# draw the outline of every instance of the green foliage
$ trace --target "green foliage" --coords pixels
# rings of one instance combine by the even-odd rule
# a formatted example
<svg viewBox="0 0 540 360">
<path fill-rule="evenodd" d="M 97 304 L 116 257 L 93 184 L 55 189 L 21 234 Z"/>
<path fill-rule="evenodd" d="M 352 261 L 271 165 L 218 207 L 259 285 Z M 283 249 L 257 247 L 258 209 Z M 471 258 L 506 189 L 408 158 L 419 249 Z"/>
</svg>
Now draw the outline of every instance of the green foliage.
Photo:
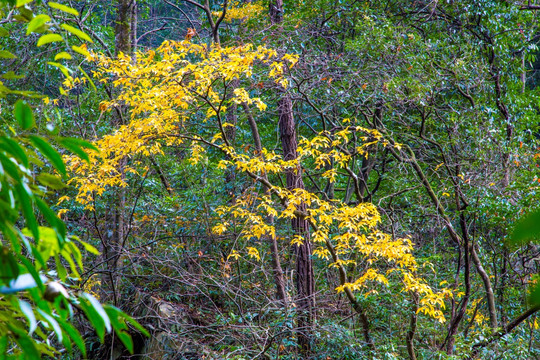
<svg viewBox="0 0 540 360">
<path fill-rule="evenodd" d="M 514 228 L 510 238 L 511 244 L 519 245 L 523 245 L 529 242 L 540 243 L 540 210 L 534 210 L 519 219 Z M 539 278 L 540 274 L 537 274 L 531 287 L 529 297 L 530 305 L 536 306 L 540 306 L 540 287 Z"/>
<path fill-rule="evenodd" d="M 91 294 L 77 292 L 77 283 L 83 270 L 83 253 L 77 243 L 88 252 L 98 254 L 97 250 L 92 246 L 67 233 L 65 224 L 50 207 L 46 200 L 54 191 L 65 187 L 61 179 L 67 172 L 60 152 L 67 150 L 87 160 L 85 149 L 92 148 L 90 144 L 81 140 L 60 137 L 49 131 L 42 132 L 36 120 L 42 120 L 32 108 L 35 104 L 29 96 L 36 97 L 35 92 L 15 90 L 0 84 L 0 96 L 3 105 L 13 98 L 17 99 L 13 106 L 1 106 L 3 123 L 0 129 L 0 297 L 0 358 L 5 359 L 38 359 L 44 356 L 57 357 L 63 349 L 71 353 L 76 345 L 81 355 L 86 356 L 85 341 L 73 324 L 75 312 L 83 312 L 103 340 L 105 332 L 115 331 L 123 343 L 133 352 L 133 348 L 127 325 L 131 325 L 143 334 L 148 334 L 139 324 L 130 317 L 114 307 L 100 304 Z M 47 24 L 53 20 L 47 15 L 34 15 L 28 6 L 31 1 L 18 1 L 13 11 L 17 20 L 27 24 L 26 34 L 50 31 Z M 57 34 L 49 33 L 38 39 L 37 47 L 63 38 Z M 76 11 L 64 5 L 48 2 L 50 7 L 69 14 L 76 15 Z M 65 25 L 64 29 L 86 40 L 88 36 Z M 0 56 L 3 60 L 16 58 L 7 50 L 1 50 Z M 0 10 L 8 10 L 14 2 L 1 1 Z M 6 71 L 3 78 L 18 78 Z M 2 28 L 2 33 L 7 34 L 8 30 Z M 54 149 L 58 144 L 63 150 Z"/>
</svg>

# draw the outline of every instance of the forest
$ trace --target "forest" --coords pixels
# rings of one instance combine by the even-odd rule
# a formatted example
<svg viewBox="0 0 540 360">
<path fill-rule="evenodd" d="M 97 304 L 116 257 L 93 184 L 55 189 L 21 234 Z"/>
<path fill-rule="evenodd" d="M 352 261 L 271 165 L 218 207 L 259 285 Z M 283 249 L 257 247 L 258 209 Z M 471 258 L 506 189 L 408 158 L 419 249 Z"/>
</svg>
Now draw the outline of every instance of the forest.
<svg viewBox="0 0 540 360">
<path fill-rule="evenodd" d="M 0 359 L 192 360 L 199 359 L 321 360 L 340 359 L 540 359 L 540 49 L 540 1 L 531 0 L 0 0 Z"/>
</svg>

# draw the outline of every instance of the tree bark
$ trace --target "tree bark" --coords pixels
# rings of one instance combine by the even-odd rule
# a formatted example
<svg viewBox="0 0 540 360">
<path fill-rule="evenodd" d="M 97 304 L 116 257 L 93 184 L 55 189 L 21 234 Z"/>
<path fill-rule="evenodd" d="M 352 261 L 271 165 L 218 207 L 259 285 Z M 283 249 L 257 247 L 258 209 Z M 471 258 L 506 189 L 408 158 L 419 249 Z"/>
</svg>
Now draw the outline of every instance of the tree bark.
<svg viewBox="0 0 540 360">
<path fill-rule="evenodd" d="M 294 246 L 296 257 L 296 280 L 298 319 L 298 344 L 303 354 L 308 354 L 310 349 L 311 330 L 314 318 L 314 278 L 311 255 L 312 251 L 310 240 L 309 222 L 304 218 L 298 216 L 292 219 L 292 228 L 295 234 L 303 237 L 303 244 Z M 279 128 L 284 160 L 292 160 L 297 158 L 296 124 L 294 119 L 292 101 L 290 96 L 281 88 L 282 93 L 278 103 Z M 286 185 L 289 190 L 304 189 L 301 166 L 290 170 L 286 173 Z M 280 32 L 283 19 L 283 0 L 270 0 L 269 11 L 271 23 L 277 25 Z M 305 204 L 301 204 L 297 210 L 305 212 L 306 208 Z"/>
<path fill-rule="evenodd" d="M 298 344 L 302 352 L 306 353 L 310 351 L 310 336 L 314 315 L 314 279 L 311 255 L 312 252 L 310 240 L 309 222 L 304 218 L 298 216 L 292 219 L 292 228 L 295 234 L 303 237 L 303 242 L 299 245 L 295 245 L 296 261 L 296 277 L 298 320 Z M 290 96 L 284 93 L 278 102 L 279 128 L 284 160 L 289 161 L 297 158 L 297 150 L 296 127 L 292 109 L 292 102 Z M 305 189 L 302 177 L 302 171 L 300 166 L 296 167 L 298 168 L 287 171 L 286 178 L 286 182 L 288 190 L 301 189 Z M 306 210 L 305 204 L 301 204 L 298 210 L 302 212 Z"/>
<path fill-rule="evenodd" d="M 406 336 L 406 345 L 410 360 L 416 360 L 417 358 L 415 353 L 414 344 L 414 339 L 416 331 L 417 323 L 417 313 L 419 306 L 419 299 L 417 294 L 413 294 L 412 297 L 413 305 L 411 314 L 410 318 L 409 329 Z"/>
<path fill-rule="evenodd" d="M 121 52 L 125 54 L 131 54 L 132 46 L 132 39 L 131 32 L 133 11 L 132 7 L 134 6 L 134 0 L 118 0 L 117 5 L 117 13 L 115 25 L 115 50 L 117 55 Z"/>
</svg>

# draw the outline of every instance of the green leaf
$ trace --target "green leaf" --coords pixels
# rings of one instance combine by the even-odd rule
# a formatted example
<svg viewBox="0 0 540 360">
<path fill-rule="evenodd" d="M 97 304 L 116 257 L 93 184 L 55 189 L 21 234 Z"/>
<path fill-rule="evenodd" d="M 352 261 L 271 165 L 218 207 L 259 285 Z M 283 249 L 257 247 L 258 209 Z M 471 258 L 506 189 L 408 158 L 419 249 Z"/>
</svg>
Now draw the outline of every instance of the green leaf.
<svg viewBox="0 0 540 360">
<path fill-rule="evenodd" d="M 72 236 L 71 239 L 78 241 L 85 249 L 87 251 L 95 255 L 100 255 L 100 254 L 99 250 L 92 245 L 79 239 L 78 237 Z"/>
<path fill-rule="evenodd" d="M 85 33 L 82 31 L 76 28 L 66 24 L 61 24 L 60 26 L 65 30 L 78 37 L 82 40 L 87 41 L 91 43 L 93 43 L 92 39 Z"/>
<path fill-rule="evenodd" d="M 510 240 L 512 243 L 521 245 L 533 240 L 540 240 L 540 210 L 536 210 L 528 214 L 520 219 L 515 226 L 511 235 Z"/>
<path fill-rule="evenodd" d="M 29 137 L 32 142 L 39 150 L 52 164 L 58 172 L 62 175 L 66 175 L 66 170 L 65 165 L 59 153 L 46 141 L 39 136 L 31 135 Z"/>
<path fill-rule="evenodd" d="M 54 60 L 56 61 L 60 59 L 72 60 L 72 56 L 69 53 L 65 52 L 61 52 L 56 55 L 55 56 Z"/>
<path fill-rule="evenodd" d="M 105 324 L 103 319 L 94 308 L 93 306 L 84 299 L 79 303 L 81 308 L 92 325 L 101 341 L 102 342 L 104 341 L 105 329 Z"/>
<path fill-rule="evenodd" d="M 22 248 L 21 244 L 21 240 L 25 241 L 26 239 L 19 237 L 19 231 L 10 221 L 10 220 L 5 218 L 4 221 L 5 221 L 4 226 L 2 230 L 4 237 L 8 238 L 13 247 L 12 249 L 14 253 L 18 254 L 21 252 Z M 13 216 L 13 218 L 18 218 L 19 214 L 17 210 L 13 209 L 10 204 L 5 203 L 3 200 L 0 204 L 6 213 L 5 215 L 9 216 Z"/>
<path fill-rule="evenodd" d="M 72 274 L 73 277 L 80 278 L 80 275 L 78 271 L 75 263 L 70 253 L 66 251 L 66 247 L 68 246 L 72 243 L 67 243 L 66 246 L 62 252 L 63 253 L 61 253 L 64 259 L 66 260 L 70 267 Z"/>
<path fill-rule="evenodd" d="M 29 321 L 30 324 L 29 329 L 29 334 L 33 333 L 37 327 L 37 323 L 36 318 L 31 306 L 28 302 L 19 299 L 19 306 L 24 315 L 26 316 Z"/>
<path fill-rule="evenodd" d="M 79 16 L 79 12 L 75 9 L 71 7 L 54 2 L 48 2 L 48 5 L 52 8 L 71 14 L 75 16 Z"/>
<path fill-rule="evenodd" d="M 9 71 L 1 75 L 1 77 L 7 80 L 15 80 L 25 78 L 25 75 L 18 75 L 14 72 L 13 71 Z"/>
<path fill-rule="evenodd" d="M 32 110 L 29 105 L 22 100 L 18 100 L 15 104 L 14 109 L 14 114 L 16 119 L 23 130 L 27 130 L 33 127 L 35 123 L 33 114 Z"/>
<path fill-rule="evenodd" d="M 72 47 L 73 51 L 74 51 L 86 57 L 90 56 L 90 53 L 83 47 L 73 45 Z"/>
<path fill-rule="evenodd" d="M 58 255 L 55 255 L 54 257 L 56 266 L 56 270 L 59 278 L 63 281 L 66 281 L 68 275 L 67 271 L 60 258 Z"/>
<path fill-rule="evenodd" d="M 39 233 L 38 226 L 35 215 L 33 210 L 31 192 L 27 187 L 26 184 L 18 183 L 15 187 L 16 194 L 18 195 L 19 202 L 21 206 L 23 214 L 26 220 L 26 223 L 36 241 L 39 240 Z"/>
<path fill-rule="evenodd" d="M 16 3 L 16 7 L 20 7 L 25 5 L 33 1 L 34 0 L 17 0 Z"/>
<path fill-rule="evenodd" d="M 19 268 L 16 260 L 11 252 L 6 248 L 0 248 L 0 281 L 9 286 L 13 280 L 19 276 Z"/>
<path fill-rule="evenodd" d="M 91 85 L 93 90 L 96 91 L 97 91 L 97 89 L 92 79 L 88 75 L 82 68 L 81 66 L 78 66 L 79 71 L 80 71 L 87 80 L 90 85 Z"/>
<path fill-rule="evenodd" d="M 12 332 L 17 336 L 14 336 L 15 341 L 16 341 L 21 349 L 24 349 L 23 355 L 23 359 L 32 360 L 41 359 L 40 353 L 36 347 L 35 343 L 26 333 L 26 332 L 13 324 L 8 323 L 7 325 L 11 332 Z"/>
<path fill-rule="evenodd" d="M 8 337 L 6 335 L 2 335 L 4 336 L 0 337 L 0 354 L 5 354 L 7 350 L 8 341 Z"/>
<path fill-rule="evenodd" d="M 32 20 L 34 16 L 34 15 L 31 9 L 26 7 L 18 7 L 19 15 L 15 15 L 14 18 L 22 22 L 28 22 Z"/>
<path fill-rule="evenodd" d="M 130 335 L 125 331 L 117 331 L 116 333 L 118 337 L 131 354 L 135 353 L 134 352 L 133 341 Z"/>
<path fill-rule="evenodd" d="M 7 157 L 1 152 L 0 153 L 0 173 L 3 172 L 11 177 L 15 182 L 19 182 L 21 181 L 21 177 L 19 173 L 19 165 L 14 163 L 14 160 L 11 159 Z"/>
<path fill-rule="evenodd" d="M 68 322 L 59 320 L 60 323 L 63 329 L 67 334 L 73 341 L 80 350 L 83 356 L 83 358 L 86 358 L 86 350 L 84 341 L 82 337 L 75 327 L 74 327 Z"/>
<path fill-rule="evenodd" d="M 123 312 L 118 309 L 111 306 L 105 306 L 105 310 L 110 318 L 112 325 L 116 333 L 122 342 L 131 354 L 133 354 L 133 342 L 131 336 L 124 330 L 128 329 L 127 325 L 123 316 Z"/>
<path fill-rule="evenodd" d="M 10 138 L 6 137 L 0 137 L 0 146 L 6 150 L 10 152 L 8 153 L 27 168 L 29 164 L 28 158 L 25 152 L 18 142 Z"/>
<path fill-rule="evenodd" d="M 54 230 L 58 238 L 59 243 L 60 247 L 63 245 L 66 240 L 66 227 L 63 221 L 57 216 L 55 212 L 51 210 L 43 200 L 37 197 L 35 200 L 37 206 L 44 217 Z M 40 232 L 47 231 L 45 227 L 40 227 Z"/>
<path fill-rule="evenodd" d="M 28 23 L 27 28 L 26 35 L 28 35 L 40 28 L 47 22 L 51 20 L 50 16 L 43 14 L 41 14 L 36 16 Z"/>
<path fill-rule="evenodd" d="M 45 34 L 47 35 L 42 35 L 39 39 L 37 43 L 38 48 L 39 47 L 41 46 L 49 43 L 63 41 L 63 37 L 57 34 Z"/>
<path fill-rule="evenodd" d="M 0 37 L 5 37 L 9 36 L 9 31 L 2 27 L 0 27 Z"/>
<path fill-rule="evenodd" d="M 14 59 L 18 57 L 16 56 L 10 52 L 6 50 L 0 50 L 0 59 Z"/>
<path fill-rule="evenodd" d="M 106 329 L 109 333 L 112 329 L 110 320 L 106 312 L 100 303 L 95 297 L 90 294 L 86 293 L 83 293 L 83 297 L 87 299 L 88 299 L 92 306 L 102 319 Z"/>
<path fill-rule="evenodd" d="M 75 138 L 58 138 L 57 140 L 63 145 L 69 144 L 73 146 L 77 146 L 83 148 L 94 150 L 94 151 L 99 152 L 99 150 L 96 146 L 89 142 L 81 139 Z"/>
<path fill-rule="evenodd" d="M 108 314 L 110 314 L 111 319 L 115 318 L 118 322 L 118 319 L 122 319 L 128 322 L 144 335 L 148 337 L 150 337 L 150 333 L 141 325 L 134 319 L 116 307 L 111 305 L 105 305 L 105 308 Z"/>
<path fill-rule="evenodd" d="M 37 180 L 42 184 L 54 190 L 59 190 L 64 188 L 67 187 L 61 180 L 60 178 L 54 175 L 47 173 L 42 173 L 37 176 Z"/>
<path fill-rule="evenodd" d="M 83 150 L 84 148 L 93 150 L 98 151 L 98 150 L 95 146 L 88 142 L 83 140 L 71 138 L 56 138 L 59 144 L 85 161 L 89 162 L 89 158 L 87 152 Z"/>
<path fill-rule="evenodd" d="M 61 70 L 65 77 L 66 75 L 66 77 L 70 76 L 70 71 L 68 68 L 61 64 L 56 62 L 48 62 L 46 63 L 52 66 L 56 67 Z M 63 95 L 67 95 L 67 93 L 63 93 Z"/>
<path fill-rule="evenodd" d="M 82 256 L 81 251 L 73 242 L 69 241 L 67 241 L 63 251 L 62 254 L 65 258 L 65 254 L 72 255 L 80 269 L 83 269 Z"/>
<path fill-rule="evenodd" d="M 50 315 L 41 309 L 38 308 L 37 310 L 47 323 L 52 327 L 58 338 L 58 341 L 61 342 L 63 341 L 63 334 L 60 326 L 56 320 Z"/>
</svg>

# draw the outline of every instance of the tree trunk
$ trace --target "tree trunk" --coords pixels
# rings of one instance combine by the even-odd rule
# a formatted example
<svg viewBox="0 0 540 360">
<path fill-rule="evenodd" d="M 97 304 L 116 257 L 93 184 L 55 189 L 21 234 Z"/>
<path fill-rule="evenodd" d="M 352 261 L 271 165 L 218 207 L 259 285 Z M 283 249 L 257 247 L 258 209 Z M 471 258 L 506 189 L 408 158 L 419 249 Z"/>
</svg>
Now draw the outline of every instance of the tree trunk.
<svg viewBox="0 0 540 360">
<path fill-rule="evenodd" d="M 310 336 L 314 315 L 314 279 L 311 255 L 312 249 L 311 249 L 309 225 L 307 220 L 296 216 L 292 221 L 292 228 L 295 234 L 303 237 L 303 243 L 300 245 L 295 245 L 295 251 L 297 263 L 296 268 L 297 272 L 296 277 L 298 320 L 298 344 L 302 352 L 307 353 L 310 349 Z M 290 96 L 284 93 L 282 97 L 278 102 L 279 128 L 284 160 L 289 161 L 297 158 L 297 144 L 295 122 L 292 110 L 292 102 Z M 288 190 L 299 189 L 304 189 L 301 167 L 298 167 L 287 172 L 286 177 L 286 182 Z M 305 205 L 301 204 L 299 210 L 305 213 Z"/>
<path fill-rule="evenodd" d="M 276 287 L 276 295 L 284 307 L 288 306 L 288 301 L 283 273 L 279 256 L 279 250 L 275 234 L 268 237 L 270 245 L 272 260 L 272 270 Z M 244 109 L 250 126 L 257 155 L 262 157 L 262 145 L 256 122 L 248 105 L 249 104 L 243 103 L 242 105 Z M 268 216 L 268 222 L 273 225 L 274 223 L 274 216 Z M 266 194 L 270 194 L 270 189 L 266 186 L 263 187 Z"/>
<path fill-rule="evenodd" d="M 126 200 L 125 189 L 121 187 L 116 189 L 113 197 L 111 211 L 113 214 L 112 218 L 107 219 L 107 222 L 113 222 L 113 224 L 107 223 L 106 228 L 110 230 L 104 232 L 105 236 L 103 253 L 105 257 L 107 267 L 104 278 L 105 283 L 108 284 L 111 291 L 114 304 L 117 305 L 116 286 L 118 263 L 121 255 L 125 234 L 125 215 L 124 211 Z M 117 11 L 115 26 L 115 55 L 122 53 L 131 56 L 133 36 L 131 32 L 132 28 L 132 18 L 134 14 L 134 0 L 118 0 L 116 5 Z M 116 107 L 116 112 L 111 121 L 113 126 L 117 127 L 125 124 L 126 111 L 127 109 L 123 107 Z M 123 158 L 119 163 L 118 171 L 123 179 L 125 178 L 125 168 L 127 159 Z"/>
<path fill-rule="evenodd" d="M 296 217 L 292 221 L 292 228 L 295 234 L 303 237 L 303 244 L 295 245 L 296 263 L 296 276 L 298 323 L 298 344 L 302 353 L 307 354 L 310 350 L 311 329 L 314 318 L 314 277 L 311 256 L 312 252 L 310 240 L 309 223 L 305 218 Z M 296 125 L 294 120 L 291 97 L 283 90 L 278 103 L 279 128 L 284 160 L 297 159 L 297 152 Z M 271 0 L 269 6 L 271 23 L 278 25 L 278 31 L 282 31 L 281 26 L 283 18 L 283 0 Z M 286 173 L 286 185 L 289 190 L 305 188 L 302 178 L 302 168 L 298 167 Z M 299 210 L 305 212 L 305 204 L 301 204 Z"/>
<path fill-rule="evenodd" d="M 132 0 L 118 0 L 117 5 L 117 13 L 115 25 L 115 51 L 117 55 L 121 52 L 125 54 L 131 54 L 132 46 L 132 37 L 131 32 L 133 11 L 132 6 L 133 8 L 135 2 Z"/>
</svg>

